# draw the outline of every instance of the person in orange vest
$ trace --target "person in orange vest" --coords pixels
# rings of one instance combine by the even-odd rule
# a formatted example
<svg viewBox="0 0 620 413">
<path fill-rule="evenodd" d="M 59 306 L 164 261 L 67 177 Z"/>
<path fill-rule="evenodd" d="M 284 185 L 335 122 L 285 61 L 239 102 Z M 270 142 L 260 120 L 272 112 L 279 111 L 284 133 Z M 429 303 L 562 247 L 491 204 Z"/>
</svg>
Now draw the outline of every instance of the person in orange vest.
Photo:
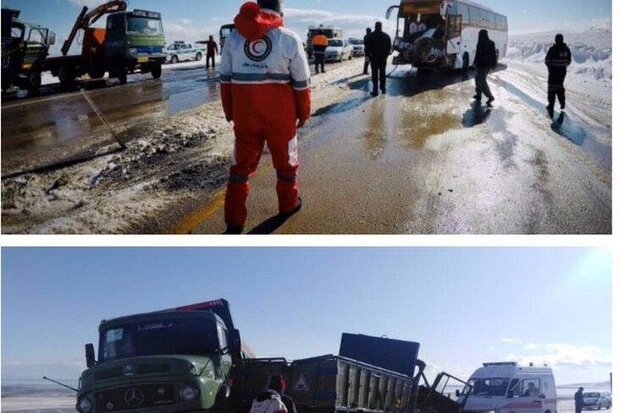
<svg viewBox="0 0 620 413">
<path fill-rule="evenodd" d="M 312 41 L 313 50 L 315 61 L 315 68 L 316 74 L 319 74 L 319 67 L 321 68 L 321 72 L 325 74 L 325 58 L 326 50 L 329 44 L 328 38 L 324 35 L 322 31 L 319 31 L 317 35 L 315 35 Z"/>
<path fill-rule="evenodd" d="M 299 161 L 297 149 L 297 129 L 303 127 L 311 115 L 310 83 L 310 71 L 302 40 L 292 31 L 283 27 L 281 0 L 259 0 L 243 4 L 235 21 L 236 30 L 227 38 L 223 48 L 220 66 L 221 92 L 223 109 L 227 120 L 234 123 L 235 141 L 233 166 L 231 167 L 225 202 L 225 221 L 227 225 L 226 234 L 242 234 L 247 216 L 246 202 L 250 189 L 250 178 L 256 171 L 266 143 L 269 149 L 277 175 L 277 192 L 279 204 L 279 218 L 287 219 L 301 209 L 298 180 Z"/>
</svg>

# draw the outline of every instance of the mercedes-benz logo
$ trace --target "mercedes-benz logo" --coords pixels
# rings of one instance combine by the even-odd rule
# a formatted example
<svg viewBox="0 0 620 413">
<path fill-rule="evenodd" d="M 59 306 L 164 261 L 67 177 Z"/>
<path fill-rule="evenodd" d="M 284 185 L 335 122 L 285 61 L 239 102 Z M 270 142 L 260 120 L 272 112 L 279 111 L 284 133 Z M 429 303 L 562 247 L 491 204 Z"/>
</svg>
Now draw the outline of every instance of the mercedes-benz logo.
<svg viewBox="0 0 620 413">
<path fill-rule="evenodd" d="M 140 389 L 136 388 L 131 388 L 126 390 L 124 394 L 124 400 L 126 404 L 130 407 L 135 408 L 141 406 L 144 401 L 144 394 Z"/>
</svg>

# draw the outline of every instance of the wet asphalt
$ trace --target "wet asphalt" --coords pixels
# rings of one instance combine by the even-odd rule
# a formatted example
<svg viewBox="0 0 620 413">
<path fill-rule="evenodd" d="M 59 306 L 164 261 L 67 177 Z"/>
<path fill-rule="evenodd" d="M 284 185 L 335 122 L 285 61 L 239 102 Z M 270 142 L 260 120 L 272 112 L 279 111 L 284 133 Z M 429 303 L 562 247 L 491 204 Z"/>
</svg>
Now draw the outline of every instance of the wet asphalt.
<svg viewBox="0 0 620 413">
<path fill-rule="evenodd" d="M 301 184 L 304 205 L 301 212 L 284 222 L 276 216 L 275 174 L 267 157 L 252 182 L 253 187 L 248 204 L 250 215 L 245 231 L 255 234 L 564 234 L 594 234 L 611 232 L 611 185 L 600 180 L 601 168 L 591 164 L 576 145 L 557 131 L 557 121 L 552 122 L 527 102 L 501 86 L 503 66 L 490 80 L 501 101 L 492 108 L 472 103 L 473 74 L 417 74 L 413 72 L 397 72 L 388 82 L 387 95 L 372 99 L 369 95 L 370 85 L 367 77 L 361 76 L 345 79 L 351 90 L 346 100 L 316 113 L 310 123 L 300 132 Z M 223 189 L 180 227 L 188 232 L 214 234 L 223 232 Z"/>
<path fill-rule="evenodd" d="M 2 170 L 4 174 L 26 170 L 67 158 L 76 153 L 112 142 L 112 136 L 82 95 L 78 89 L 83 88 L 112 127 L 117 132 L 127 125 L 141 118 L 169 116 L 196 107 L 213 100 L 219 100 L 219 79 L 216 70 L 206 71 L 204 67 L 190 66 L 164 70 L 161 80 L 154 80 L 148 75 L 130 75 L 128 84 L 122 86 L 115 80 L 87 81 L 79 82 L 73 90 L 63 91 L 58 84 L 44 86 L 36 95 L 18 98 L 14 95 L 3 95 L 1 116 L 2 120 Z"/>
</svg>

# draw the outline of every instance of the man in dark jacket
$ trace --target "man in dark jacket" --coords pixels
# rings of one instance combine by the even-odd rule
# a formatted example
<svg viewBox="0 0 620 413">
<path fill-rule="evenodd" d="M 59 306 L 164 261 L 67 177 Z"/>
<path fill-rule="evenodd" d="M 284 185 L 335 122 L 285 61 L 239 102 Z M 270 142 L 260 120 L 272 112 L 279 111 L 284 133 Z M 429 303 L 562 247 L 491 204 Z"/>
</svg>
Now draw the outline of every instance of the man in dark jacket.
<svg viewBox="0 0 620 413">
<path fill-rule="evenodd" d="M 216 41 L 215 41 L 213 36 L 211 34 L 207 43 L 207 61 L 206 65 L 207 71 L 210 67 L 210 61 L 212 64 L 213 69 L 215 69 L 215 57 L 219 52 L 218 46 Z"/>
<path fill-rule="evenodd" d="M 487 98 L 487 105 L 491 106 L 492 103 L 495 99 L 490 89 L 487 81 L 487 77 L 490 71 L 495 69 L 497 62 L 497 53 L 494 42 L 490 40 L 487 30 L 481 30 L 479 33 L 479 38 L 476 50 L 476 54 L 474 62 L 476 69 L 476 76 L 475 80 L 476 86 L 476 94 L 474 97 L 477 101 L 481 101 L 483 93 Z"/>
<path fill-rule="evenodd" d="M 576 392 L 574 396 L 575 406 L 575 412 L 577 413 L 581 413 L 584 405 L 584 399 L 583 392 L 584 388 L 583 387 L 579 387 L 578 391 Z"/>
<path fill-rule="evenodd" d="M 373 87 L 372 96 L 378 96 L 378 89 L 380 88 L 384 95 L 386 92 L 386 72 L 387 60 L 392 51 L 392 42 L 390 36 L 382 31 L 382 23 L 378 21 L 375 25 L 375 31 L 368 36 L 367 45 L 372 71 L 372 77 Z"/>
<path fill-rule="evenodd" d="M 370 65 L 370 61 L 368 47 L 368 40 L 372 32 L 372 28 L 367 28 L 366 30 L 366 34 L 364 37 L 364 46 L 365 58 L 363 74 L 368 76 L 368 70 Z"/>
<path fill-rule="evenodd" d="M 557 96 L 562 110 L 564 110 L 566 105 L 566 100 L 564 84 L 567 72 L 567 67 L 572 63 L 572 57 L 570 49 L 564 42 L 563 35 L 558 34 L 555 39 L 555 44 L 549 50 L 546 56 L 545 63 L 549 70 L 548 89 L 548 100 L 549 104 L 547 108 L 550 117 L 553 118 L 554 114 L 555 101 Z"/>
</svg>

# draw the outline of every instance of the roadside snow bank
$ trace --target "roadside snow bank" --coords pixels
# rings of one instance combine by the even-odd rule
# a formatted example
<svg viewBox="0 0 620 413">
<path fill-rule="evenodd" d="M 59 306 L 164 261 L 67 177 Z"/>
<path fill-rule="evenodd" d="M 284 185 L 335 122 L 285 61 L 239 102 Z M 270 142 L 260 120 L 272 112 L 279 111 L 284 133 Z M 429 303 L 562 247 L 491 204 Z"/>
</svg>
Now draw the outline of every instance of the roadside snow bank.
<svg viewBox="0 0 620 413">
<path fill-rule="evenodd" d="M 612 80 L 612 35 L 611 30 L 602 30 L 598 29 L 582 33 L 565 33 L 565 40 L 572 52 L 573 58 L 573 65 L 570 71 L 575 74 L 582 75 L 599 80 Z M 544 64 L 545 57 L 547 52 L 554 42 L 555 32 L 540 33 L 510 36 L 507 58 L 531 64 Z"/>
</svg>

